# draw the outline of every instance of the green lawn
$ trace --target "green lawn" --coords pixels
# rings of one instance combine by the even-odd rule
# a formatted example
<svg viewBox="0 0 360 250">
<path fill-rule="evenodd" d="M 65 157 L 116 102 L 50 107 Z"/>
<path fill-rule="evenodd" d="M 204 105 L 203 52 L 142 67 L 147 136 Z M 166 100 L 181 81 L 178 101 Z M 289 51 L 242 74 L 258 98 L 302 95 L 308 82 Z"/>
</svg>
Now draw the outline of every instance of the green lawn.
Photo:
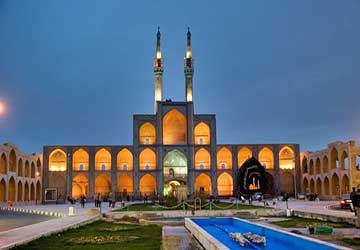
<svg viewBox="0 0 360 250">
<path fill-rule="evenodd" d="M 90 224 L 74 229 L 69 230 L 65 232 L 41 238 L 25 245 L 12 248 L 18 250 L 29 250 L 33 249 L 50 250 L 101 250 L 114 250 L 118 249 L 125 250 L 159 250 L 161 245 L 161 234 L 162 230 L 160 226 L 154 225 L 150 225 L 146 226 L 140 225 L 118 224 L 101 221 L 97 221 Z"/>
<path fill-rule="evenodd" d="M 342 239 L 342 241 L 353 246 L 360 246 L 360 237 L 356 237 L 358 238 L 346 238 Z"/>
<path fill-rule="evenodd" d="M 342 223 L 328 222 L 312 219 L 309 219 L 296 217 L 292 217 L 288 220 L 280 221 L 271 223 L 281 227 L 288 228 L 305 228 L 308 226 L 326 226 L 336 228 L 349 228 L 354 227 L 351 225 L 346 223 Z"/>
<path fill-rule="evenodd" d="M 155 211 L 174 210 L 180 210 L 184 209 L 181 206 L 175 209 L 168 209 L 156 206 L 157 205 L 147 204 L 132 204 L 134 205 L 130 205 L 128 208 L 113 210 L 116 211 Z M 231 204 L 227 203 L 216 203 L 216 206 L 212 205 L 212 210 L 234 209 L 237 209 L 236 205 L 233 206 L 229 208 Z M 242 210 L 246 209 L 260 209 L 264 207 L 262 207 L 250 205 L 239 204 L 237 208 Z M 211 206 L 207 205 L 207 206 L 201 209 L 205 210 L 209 210 Z M 191 210 L 190 206 L 187 210 Z M 266 208 L 269 209 L 271 208 Z"/>
</svg>

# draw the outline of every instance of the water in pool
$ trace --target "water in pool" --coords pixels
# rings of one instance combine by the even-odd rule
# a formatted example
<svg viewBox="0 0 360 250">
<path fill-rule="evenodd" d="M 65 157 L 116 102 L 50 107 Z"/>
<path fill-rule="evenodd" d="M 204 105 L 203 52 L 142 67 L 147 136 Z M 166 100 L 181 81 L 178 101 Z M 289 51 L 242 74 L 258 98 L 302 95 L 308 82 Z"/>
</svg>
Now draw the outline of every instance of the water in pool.
<svg viewBox="0 0 360 250">
<path fill-rule="evenodd" d="M 197 218 L 192 220 L 220 242 L 232 250 L 239 250 L 250 249 L 255 250 L 252 246 L 243 247 L 234 241 L 230 240 L 229 234 L 220 229 L 225 229 L 225 231 L 232 232 L 238 232 L 242 233 L 251 232 L 257 234 L 262 235 L 266 237 L 266 246 L 264 247 L 259 246 L 258 249 L 284 250 L 286 249 L 299 250 L 310 249 L 323 250 L 327 250 L 336 249 L 336 248 L 328 245 L 322 244 L 312 241 L 280 232 L 274 230 L 250 223 L 231 218 Z"/>
<path fill-rule="evenodd" d="M 41 222 L 52 219 L 56 218 L 55 217 L 40 215 L 24 213 L 8 211 L 4 211 L 0 210 L 0 232 L 24 226 Z"/>
</svg>

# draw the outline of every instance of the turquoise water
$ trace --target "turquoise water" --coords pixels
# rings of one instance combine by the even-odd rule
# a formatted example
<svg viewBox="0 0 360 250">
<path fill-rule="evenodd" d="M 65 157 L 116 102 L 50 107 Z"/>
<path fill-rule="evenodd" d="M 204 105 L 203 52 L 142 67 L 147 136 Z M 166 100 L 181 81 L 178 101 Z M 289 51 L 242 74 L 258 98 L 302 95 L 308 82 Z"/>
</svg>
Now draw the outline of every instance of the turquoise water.
<svg viewBox="0 0 360 250">
<path fill-rule="evenodd" d="M 276 250 L 289 250 L 287 249 L 296 250 L 309 250 L 313 249 L 320 250 L 325 250 L 336 249 L 336 248 L 287 234 L 282 233 L 275 230 L 269 229 L 261 226 L 231 218 L 197 218 L 192 220 L 220 242 L 232 250 L 239 250 L 250 249 L 254 250 L 252 246 L 243 247 L 229 238 L 228 234 L 214 226 L 218 224 L 221 228 L 225 228 L 229 232 L 238 232 L 243 233 L 250 232 L 261 235 L 266 236 L 266 240 L 267 242 L 265 247 L 259 247 L 259 249 Z"/>
<path fill-rule="evenodd" d="M 0 232 L 24 226 L 41 222 L 55 218 L 55 217 L 46 216 L 42 215 L 39 215 L 24 213 L 0 210 Z"/>
</svg>

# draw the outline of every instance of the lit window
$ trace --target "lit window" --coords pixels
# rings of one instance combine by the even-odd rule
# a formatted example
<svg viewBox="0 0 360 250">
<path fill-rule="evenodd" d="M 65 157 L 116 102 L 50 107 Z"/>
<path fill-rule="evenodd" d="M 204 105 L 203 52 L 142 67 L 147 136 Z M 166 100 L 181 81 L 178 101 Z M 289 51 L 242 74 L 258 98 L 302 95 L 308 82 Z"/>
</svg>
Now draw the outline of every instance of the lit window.
<svg viewBox="0 0 360 250">
<path fill-rule="evenodd" d="M 145 144 L 150 144 L 150 138 L 146 137 L 145 140 Z"/>
<path fill-rule="evenodd" d="M 204 142 L 204 138 L 203 137 L 199 137 L 199 144 L 203 144 Z"/>
<path fill-rule="evenodd" d="M 123 164 L 123 169 L 125 172 L 128 168 L 127 164 Z"/>
<path fill-rule="evenodd" d="M 79 170 L 82 171 L 84 171 L 84 164 L 80 164 L 79 166 Z"/>
<path fill-rule="evenodd" d="M 149 170 L 150 169 L 150 165 L 148 164 L 145 165 L 145 170 Z"/>
<path fill-rule="evenodd" d="M 221 169 L 226 169 L 226 164 L 227 163 L 223 162 L 221 164 Z"/>
<path fill-rule="evenodd" d="M 204 164 L 201 163 L 199 166 L 200 170 L 204 170 L 205 167 Z"/>
<path fill-rule="evenodd" d="M 106 166 L 107 165 L 103 164 L 101 166 L 101 171 L 105 171 L 106 170 Z"/>
</svg>

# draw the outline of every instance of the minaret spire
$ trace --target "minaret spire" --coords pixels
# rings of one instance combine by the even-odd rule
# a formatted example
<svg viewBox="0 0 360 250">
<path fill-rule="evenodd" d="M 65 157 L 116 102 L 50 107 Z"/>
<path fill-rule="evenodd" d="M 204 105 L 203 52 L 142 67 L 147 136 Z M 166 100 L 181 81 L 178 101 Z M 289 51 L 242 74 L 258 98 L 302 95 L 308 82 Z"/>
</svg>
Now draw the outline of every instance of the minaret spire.
<svg viewBox="0 0 360 250">
<path fill-rule="evenodd" d="M 163 67 L 163 63 L 161 51 L 161 44 L 160 40 L 161 38 L 160 27 L 158 27 L 157 35 L 156 55 L 154 59 L 154 64 L 155 84 L 155 105 L 154 103 L 155 114 L 157 111 L 157 102 L 162 101 L 162 95 L 163 89 L 162 85 Z"/>
<path fill-rule="evenodd" d="M 186 86 L 185 87 L 185 100 L 188 102 L 193 102 L 193 76 L 194 68 L 192 55 L 191 40 L 191 34 L 190 29 L 188 26 L 187 37 L 186 53 L 184 66 L 185 82 Z"/>
</svg>

